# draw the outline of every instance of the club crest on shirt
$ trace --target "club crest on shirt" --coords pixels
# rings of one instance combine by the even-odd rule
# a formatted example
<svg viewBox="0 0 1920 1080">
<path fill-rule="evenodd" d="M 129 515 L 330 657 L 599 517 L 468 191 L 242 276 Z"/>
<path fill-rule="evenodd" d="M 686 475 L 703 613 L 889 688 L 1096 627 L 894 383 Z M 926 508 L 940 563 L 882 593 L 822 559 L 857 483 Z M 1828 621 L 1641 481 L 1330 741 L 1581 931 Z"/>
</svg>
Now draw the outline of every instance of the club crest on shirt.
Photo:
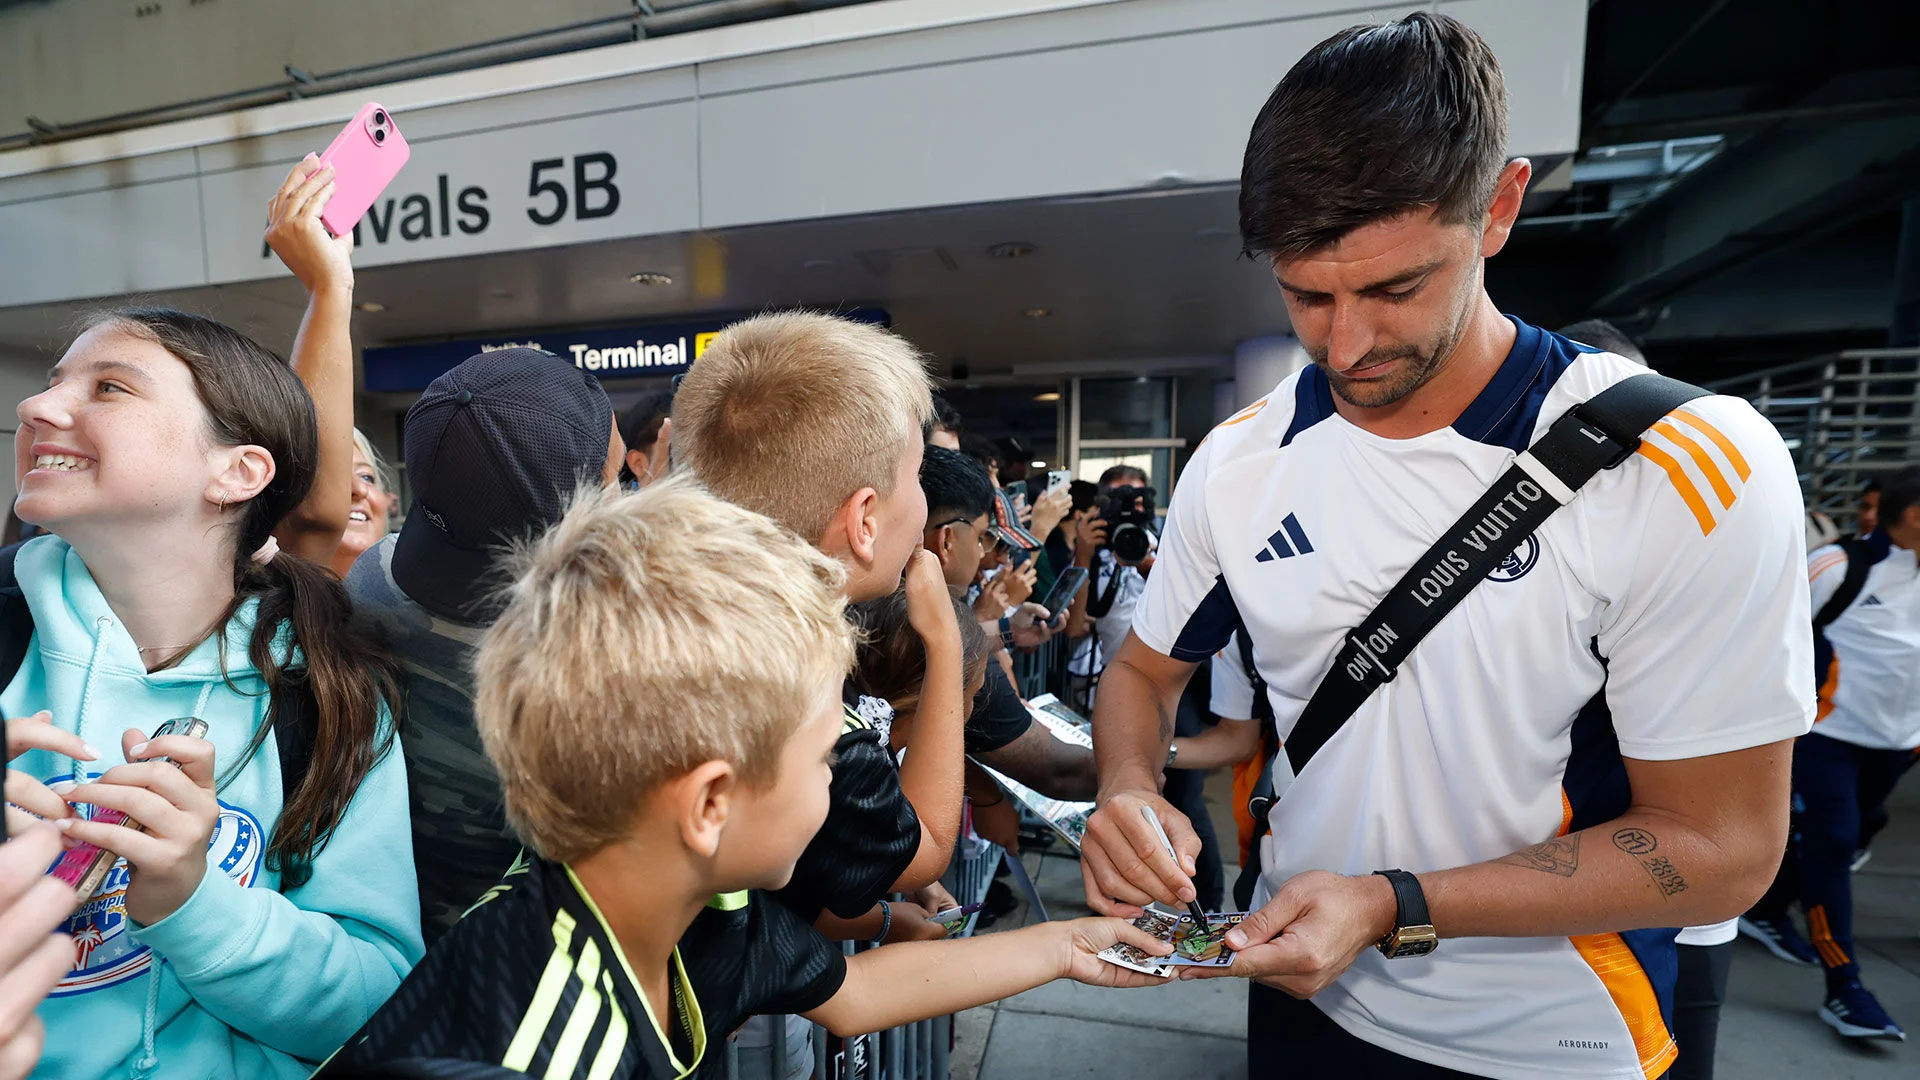
<svg viewBox="0 0 1920 1080">
<path fill-rule="evenodd" d="M 146 973 L 151 964 L 151 950 L 132 939 L 124 904 L 131 871 L 123 858 L 117 861 L 99 889 L 62 928 L 74 938 L 78 964 L 48 996 L 57 997 L 86 993 L 117 985 Z M 242 808 L 220 801 L 220 811 L 209 844 L 209 870 L 224 873 L 244 887 L 256 883 L 267 842 L 256 816 Z M 73 785 L 67 777 L 49 783 L 57 792 Z"/>
<path fill-rule="evenodd" d="M 1540 555 L 1540 545 L 1536 536 L 1530 535 L 1511 552 L 1505 556 L 1494 570 L 1489 573 L 1489 580 L 1497 582 L 1509 582 L 1517 580 L 1531 571 L 1537 563 Z"/>
</svg>

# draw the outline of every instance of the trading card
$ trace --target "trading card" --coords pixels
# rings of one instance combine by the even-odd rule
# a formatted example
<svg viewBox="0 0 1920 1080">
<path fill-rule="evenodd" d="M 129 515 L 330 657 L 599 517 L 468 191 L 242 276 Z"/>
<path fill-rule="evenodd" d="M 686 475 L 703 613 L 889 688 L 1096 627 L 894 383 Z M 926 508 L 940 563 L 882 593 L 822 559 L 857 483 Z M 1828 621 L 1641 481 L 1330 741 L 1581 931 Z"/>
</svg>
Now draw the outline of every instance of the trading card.
<svg viewBox="0 0 1920 1080">
<path fill-rule="evenodd" d="M 1126 943 L 1118 943 L 1100 952 L 1100 958 L 1116 965 L 1163 978 L 1171 978 L 1173 967 L 1171 957 L 1151 956 Z M 1150 907 L 1142 915 L 1133 921 L 1135 926 L 1164 941 L 1171 941 L 1178 925 L 1178 916 Z"/>
<path fill-rule="evenodd" d="M 1227 967 L 1232 964 L 1233 952 L 1224 942 L 1225 935 L 1245 917 L 1245 913 L 1209 913 L 1207 927 L 1203 930 L 1196 928 L 1191 916 L 1182 913 L 1171 939 L 1176 951 L 1164 959 L 1165 963 L 1175 966 Z"/>
</svg>

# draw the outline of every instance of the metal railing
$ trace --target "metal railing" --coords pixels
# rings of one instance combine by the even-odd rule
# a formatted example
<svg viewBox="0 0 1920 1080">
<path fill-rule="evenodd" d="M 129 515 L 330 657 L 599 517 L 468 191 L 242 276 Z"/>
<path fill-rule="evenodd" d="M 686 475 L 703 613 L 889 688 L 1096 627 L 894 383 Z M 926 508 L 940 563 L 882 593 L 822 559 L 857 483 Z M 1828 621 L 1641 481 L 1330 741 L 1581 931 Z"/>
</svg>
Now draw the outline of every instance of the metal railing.
<svg viewBox="0 0 1920 1080">
<path fill-rule="evenodd" d="M 1911 463 L 1920 444 L 1920 413 L 1916 413 L 1920 348 L 1853 349 L 1706 384 L 1714 392 L 1748 399 L 1776 427 L 1793 455 L 1807 509 L 1837 516 L 1852 510 L 1866 481 Z"/>
<path fill-rule="evenodd" d="M 819 1025 L 800 1025 L 797 1030 L 810 1032 L 813 1062 L 809 1080 L 947 1080 L 953 1017 L 943 1016 L 841 1041 Z M 970 817 L 963 822 L 962 835 L 942 883 L 961 905 L 982 903 L 1004 857 L 1004 850 L 972 832 Z M 740 1032 L 726 1041 L 723 1080 L 785 1080 L 797 1074 L 788 1066 L 790 1057 L 788 1017 L 760 1017 L 768 1039 L 765 1069 L 744 1067 Z M 952 937 L 971 937 L 979 920 L 977 911 Z M 849 957 L 870 946 L 845 943 L 844 948 Z"/>
</svg>

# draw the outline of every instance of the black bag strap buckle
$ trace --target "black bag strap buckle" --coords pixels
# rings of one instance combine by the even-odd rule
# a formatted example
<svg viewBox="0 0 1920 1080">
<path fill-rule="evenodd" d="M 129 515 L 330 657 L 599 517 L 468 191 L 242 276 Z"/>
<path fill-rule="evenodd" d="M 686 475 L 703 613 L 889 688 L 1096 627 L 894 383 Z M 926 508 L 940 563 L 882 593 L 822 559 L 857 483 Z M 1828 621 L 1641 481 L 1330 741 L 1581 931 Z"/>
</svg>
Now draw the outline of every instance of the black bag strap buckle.
<svg viewBox="0 0 1920 1080">
<path fill-rule="evenodd" d="M 1602 455 L 1597 471 L 1614 469 L 1626 461 L 1639 449 L 1641 440 L 1637 436 L 1622 442 L 1606 429 L 1589 410 L 1585 401 L 1574 406 L 1550 427 L 1550 436 L 1571 437 L 1592 443 L 1591 452 Z M 1571 429 L 1562 436 L 1561 429 Z"/>
</svg>

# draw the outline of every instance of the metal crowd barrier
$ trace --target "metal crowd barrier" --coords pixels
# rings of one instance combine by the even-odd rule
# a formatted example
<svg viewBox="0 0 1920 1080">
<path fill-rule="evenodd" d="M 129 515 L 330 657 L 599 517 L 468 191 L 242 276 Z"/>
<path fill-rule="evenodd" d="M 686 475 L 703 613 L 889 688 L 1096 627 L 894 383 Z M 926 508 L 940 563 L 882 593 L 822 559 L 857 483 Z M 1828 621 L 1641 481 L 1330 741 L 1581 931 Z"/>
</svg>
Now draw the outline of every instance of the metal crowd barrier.
<svg viewBox="0 0 1920 1080">
<path fill-rule="evenodd" d="M 834 1037 L 820 1025 L 810 1025 L 813 1059 L 810 1073 L 798 1073 L 784 1067 L 789 1054 L 787 1017 L 768 1017 L 771 1038 L 766 1070 L 743 1070 L 738 1032 L 726 1042 L 722 1080 L 948 1080 L 953 1017 L 943 1016 L 847 1040 L 837 1052 L 828 1053 Z M 982 903 L 1004 856 L 1003 849 L 974 834 L 968 817 L 943 884 L 961 905 Z M 971 937 L 979 918 L 976 912 L 953 937 Z M 843 947 L 849 956 L 869 947 L 847 942 Z"/>
</svg>

